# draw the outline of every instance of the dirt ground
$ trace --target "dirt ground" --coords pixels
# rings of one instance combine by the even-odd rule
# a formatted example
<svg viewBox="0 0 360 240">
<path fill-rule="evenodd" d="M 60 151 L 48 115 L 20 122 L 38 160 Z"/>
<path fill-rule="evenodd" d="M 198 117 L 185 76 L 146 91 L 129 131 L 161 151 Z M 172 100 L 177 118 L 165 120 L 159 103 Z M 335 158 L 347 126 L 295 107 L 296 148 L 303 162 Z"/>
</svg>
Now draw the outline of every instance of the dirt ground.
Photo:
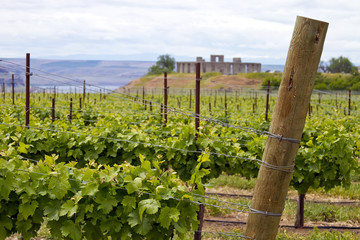
<svg viewBox="0 0 360 240">
<path fill-rule="evenodd" d="M 235 213 L 214 217 L 210 216 L 205 213 L 205 218 L 211 221 L 205 221 L 203 229 L 205 231 L 217 231 L 232 232 L 235 230 L 245 230 L 245 224 L 247 220 L 248 214 L 246 213 Z M 333 226 L 356 227 L 360 227 L 360 225 L 347 222 L 327 222 L 317 221 L 315 222 L 309 221 L 305 223 L 305 228 L 299 229 L 293 228 L 294 224 L 294 219 L 289 219 L 283 216 L 280 223 L 279 231 L 284 231 L 298 234 L 302 235 L 306 235 L 313 230 L 312 227 L 319 226 L 329 227 Z M 253 191 L 239 189 L 228 187 L 216 187 L 214 188 L 208 188 L 206 193 L 220 193 L 241 195 L 245 195 L 249 196 L 253 194 Z M 306 201 L 317 201 L 330 202 L 333 204 L 337 202 L 355 202 L 351 200 L 339 197 L 335 197 L 321 196 L 314 194 L 306 194 Z M 354 233 L 360 237 L 360 229 L 342 230 L 344 229 L 333 229 L 320 229 L 320 231 L 350 231 Z M 297 195 L 296 191 L 290 191 L 287 198 L 296 201 Z M 212 220 L 219 221 L 226 221 L 233 222 L 235 223 L 212 222 Z M 357 200 L 355 205 L 359 206 L 358 202 Z"/>
</svg>

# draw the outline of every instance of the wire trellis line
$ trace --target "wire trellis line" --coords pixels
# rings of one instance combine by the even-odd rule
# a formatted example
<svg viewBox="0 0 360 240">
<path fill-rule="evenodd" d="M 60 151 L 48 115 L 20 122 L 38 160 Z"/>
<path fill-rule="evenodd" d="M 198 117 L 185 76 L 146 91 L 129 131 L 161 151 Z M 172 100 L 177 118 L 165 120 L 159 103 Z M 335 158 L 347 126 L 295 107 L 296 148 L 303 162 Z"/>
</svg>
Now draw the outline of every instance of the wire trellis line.
<svg viewBox="0 0 360 240">
<path fill-rule="evenodd" d="M 210 152 L 203 150 L 189 150 L 183 149 L 167 146 L 150 143 L 146 143 L 142 142 L 128 140 L 124 139 L 112 138 L 100 136 L 86 134 L 82 133 L 78 133 L 69 131 L 62 131 L 51 129 L 43 128 L 39 127 L 27 126 L 27 128 L 29 128 L 53 132 L 72 134 L 80 136 L 84 136 L 97 138 L 110 140 L 124 142 L 137 144 L 142 145 L 146 145 L 152 147 L 156 147 L 165 149 L 169 149 L 186 153 L 193 153 L 213 155 L 220 156 L 248 161 L 256 162 L 257 164 L 262 165 L 270 169 L 286 172 L 291 173 L 293 172 L 292 167 L 293 169 L 294 165 L 284 166 L 279 166 L 270 164 L 259 159 L 255 159 L 237 156 L 220 153 L 214 152 Z M 18 127 L 24 127 L 23 125 L 15 124 L 10 124 L 2 122 L 0 122 L 1 125 L 11 126 Z"/>
</svg>

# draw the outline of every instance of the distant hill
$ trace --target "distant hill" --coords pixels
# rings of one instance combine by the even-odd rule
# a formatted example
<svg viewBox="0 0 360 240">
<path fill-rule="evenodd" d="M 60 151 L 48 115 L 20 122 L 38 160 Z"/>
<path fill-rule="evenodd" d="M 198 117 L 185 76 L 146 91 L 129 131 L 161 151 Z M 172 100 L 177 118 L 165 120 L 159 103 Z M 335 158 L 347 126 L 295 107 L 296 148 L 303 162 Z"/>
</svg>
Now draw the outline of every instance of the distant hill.
<svg viewBox="0 0 360 240">
<path fill-rule="evenodd" d="M 8 69 L 2 68 L 0 65 L 0 81 L 1 87 L 4 81 L 7 87 L 12 86 L 12 74 L 14 74 L 14 85 L 17 86 L 23 86 L 24 84 L 24 80 L 20 74 L 19 71 L 15 70 Z"/>
<path fill-rule="evenodd" d="M 155 64 L 155 62 L 145 61 L 114 61 L 92 60 L 58 60 L 36 59 L 31 59 L 30 64 L 31 70 L 34 74 L 31 78 L 31 84 L 37 86 L 61 86 L 74 84 L 75 83 L 67 79 L 55 77 L 35 70 L 36 69 L 58 75 L 79 80 L 84 80 L 88 83 L 103 87 L 114 86 L 112 89 L 123 86 L 135 79 L 139 79 L 147 73 L 149 67 Z M 5 59 L 22 66 L 0 62 L 0 84 L 3 80 L 7 84 L 11 83 L 11 74 L 14 73 L 17 84 L 21 85 L 24 84 L 25 75 L 24 71 L 25 59 Z M 270 72 L 277 71 L 282 71 L 283 67 L 282 65 L 263 65 L 261 70 Z M 43 78 L 35 75 L 36 74 L 47 77 Z M 223 78 L 234 78 L 233 76 L 225 77 Z M 208 85 L 215 87 L 216 84 Z M 219 81 L 214 79 L 211 81 Z M 221 86 L 220 82 L 217 86 Z M 190 83 L 184 85 L 191 85 Z M 50 80 L 55 79 L 56 81 Z M 230 82 L 228 85 L 231 86 Z"/>
<path fill-rule="evenodd" d="M 50 78 L 54 78 L 63 82 L 71 84 L 71 81 L 65 79 L 57 78 L 35 70 L 36 69 L 58 75 L 79 80 L 85 80 L 89 83 L 101 86 L 112 85 L 122 86 L 132 80 L 140 77 L 147 73 L 149 67 L 155 64 L 155 62 L 141 61 L 113 61 L 91 60 L 55 60 L 35 59 L 31 59 L 30 66 L 32 68 L 31 72 Z M 38 85 L 63 85 L 65 84 L 47 79 L 35 76 L 31 76 L 31 84 Z M 24 69 L 23 67 L 9 64 L 0 63 L 0 69 L 6 70 L 6 68 L 2 68 L 2 66 L 10 66 L 17 69 L 17 78 L 21 79 L 25 79 Z M 25 59 L 7 59 L 10 61 L 25 66 Z"/>
</svg>

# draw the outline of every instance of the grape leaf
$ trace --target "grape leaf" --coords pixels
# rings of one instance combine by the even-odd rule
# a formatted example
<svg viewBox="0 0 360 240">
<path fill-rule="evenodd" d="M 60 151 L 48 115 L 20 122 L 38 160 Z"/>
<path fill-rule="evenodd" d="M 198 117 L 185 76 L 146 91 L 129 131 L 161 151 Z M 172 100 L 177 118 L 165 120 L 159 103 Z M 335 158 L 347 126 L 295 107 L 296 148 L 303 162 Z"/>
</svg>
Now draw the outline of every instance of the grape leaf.
<svg viewBox="0 0 360 240">
<path fill-rule="evenodd" d="M 49 182 L 49 192 L 51 197 L 55 196 L 58 199 L 62 199 L 66 194 L 70 188 L 71 186 L 66 176 L 62 176 L 60 177 L 51 177 L 50 181 Z"/>
<path fill-rule="evenodd" d="M 30 215 L 31 217 L 34 213 L 36 209 L 39 205 L 37 201 L 32 201 L 30 202 L 22 203 L 19 207 L 19 212 L 24 218 L 24 220 L 27 220 Z"/>
<path fill-rule="evenodd" d="M 73 202 L 72 200 L 68 200 L 61 206 L 60 215 L 61 216 L 67 215 L 68 217 L 72 217 L 76 212 L 78 208 L 78 205 Z"/>
<path fill-rule="evenodd" d="M 167 229 L 169 229 L 169 227 L 172 221 L 176 222 L 179 220 L 179 216 L 180 214 L 179 210 L 175 208 L 165 207 L 166 208 L 162 208 L 160 213 L 159 220 L 160 224 Z"/>
<path fill-rule="evenodd" d="M 98 184 L 95 182 L 91 182 L 86 185 L 82 191 L 82 195 L 85 196 L 85 195 L 94 196 L 94 195 L 98 190 Z"/>
<path fill-rule="evenodd" d="M 142 221 L 140 218 L 139 211 L 135 210 L 129 214 L 128 222 L 131 227 L 135 227 L 136 234 L 137 233 L 142 235 L 146 235 L 152 228 L 150 221 L 147 217 L 144 217 Z"/>
<path fill-rule="evenodd" d="M 125 196 L 122 201 L 121 203 L 125 208 L 129 213 L 131 210 L 136 208 L 136 198 L 131 196 Z"/>
<path fill-rule="evenodd" d="M 44 214 L 47 215 L 47 216 L 50 221 L 53 220 L 57 220 L 59 219 L 60 207 L 61 209 L 60 201 L 57 200 L 47 201 L 45 208 L 44 206 Z"/>
<path fill-rule="evenodd" d="M 114 207 L 118 204 L 118 201 L 114 198 L 116 197 L 111 196 L 107 196 L 106 198 L 97 199 L 96 202 L 100 204 L 97 209 L 99 210 L 102 209 L 105 214 L 108 214 L 113 208 Z"/>
<path fill-rule="evenodd" d="M 60 228 L 63 235 L 63 236 L 67 237 L 68 235 L 71 239 L 76 240 L 81 240 L 82 236 L 81 230 L 78 224 L 76 224 L 72 221 L 70 220 L 68 220 L 64 222 L 62 227 Z"/>
<path fill-rule="evenodd" d="M 131 182 L 127 183 L 126 187 L 128 194 L 134 193 L 136 191 L 142 186 L 142 179 L 138 177 L 136 178 Z"/>
<path fill-rule="evenodd" d="M 139 202 L 139 210 L 140 220 L 142 220 L 142 216 L 145 210 L 147 214 L 155 214 L 161 206 L 160 202 L 158 200 L 152 199 L 146 199 Z"/>
</svg>

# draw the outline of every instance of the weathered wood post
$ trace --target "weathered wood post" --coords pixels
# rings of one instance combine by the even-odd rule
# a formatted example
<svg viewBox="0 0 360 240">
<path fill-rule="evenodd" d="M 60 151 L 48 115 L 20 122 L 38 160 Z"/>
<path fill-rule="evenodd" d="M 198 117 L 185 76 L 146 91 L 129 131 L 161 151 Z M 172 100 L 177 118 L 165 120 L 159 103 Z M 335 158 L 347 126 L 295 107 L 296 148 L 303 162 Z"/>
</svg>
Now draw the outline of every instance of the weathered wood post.
<svg viewBox="0 0 360 240">
<path fill-rule="evenodd" d="M 269 131 L 272 135 L 268 137 L 262 160 L 264 162 L 278 167 L 270 168 L 263 164 L 260 168 L 250 210 L 252 211 L 247 220 L 246 236 L 259 240 L 276 238 L 278 228 L 292 174 L 293 165 L 299 148 L 300 139 L 302 135 L 315 77 L 320 59 L 327 30 L 328 23 L 315 20 L 303 17 L 297 17 L 292 38 L 289 49 L 278 97 Z"/>
</svg>

